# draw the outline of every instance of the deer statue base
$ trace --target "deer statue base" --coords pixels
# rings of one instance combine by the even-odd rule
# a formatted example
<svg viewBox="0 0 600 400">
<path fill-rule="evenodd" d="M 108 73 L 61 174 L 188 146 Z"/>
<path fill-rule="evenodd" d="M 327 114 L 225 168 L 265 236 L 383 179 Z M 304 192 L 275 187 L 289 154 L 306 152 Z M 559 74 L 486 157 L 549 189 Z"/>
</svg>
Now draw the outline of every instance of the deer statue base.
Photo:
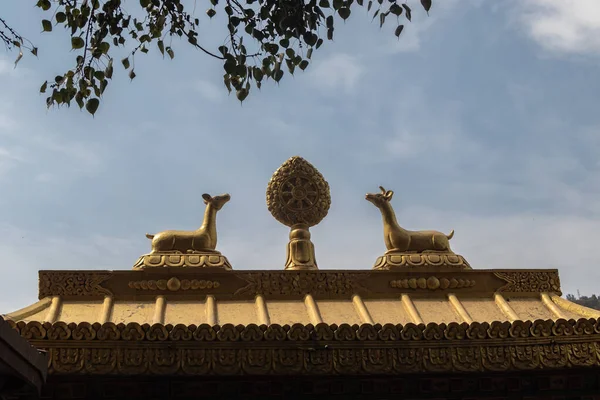
<svg viewBox="0 0 600 400">
<path fill-rule="evenodd" d="M 219 268 L 227 270 L 233 270 L 227 258 L 217 251 L 204 251 L 202 252 L 192 252 L 188 253 L 172 252 L 155 252 L 141 256 L 133 266 L 133 270 L 139 270 L 147 268 L 160 267 L 192 267 L 215 268 Z"/>
<path fill-rule="evenodd" d="M 316 262 L 314 246 L 310 239 L 311 236 L 307 225 L 301 224 L 292 226 L 289 236 L 290 240 L 287 246 L 287 260 L 285 266 L 285 270 L 317 270 L 318 268 Z"/>
<path fill-rule="evenodd" d="M 428 267 L 429 268 L 447 268 L 468 270 L 472 269 L 468 262 L 460 255 L 450 252 L 437 252 L 433 251 L 421 252 L 410 252 L 388 251 L 383 255 L 378 257 L 373 267 L 374 270 L 387 270 Z"/>
</svg>

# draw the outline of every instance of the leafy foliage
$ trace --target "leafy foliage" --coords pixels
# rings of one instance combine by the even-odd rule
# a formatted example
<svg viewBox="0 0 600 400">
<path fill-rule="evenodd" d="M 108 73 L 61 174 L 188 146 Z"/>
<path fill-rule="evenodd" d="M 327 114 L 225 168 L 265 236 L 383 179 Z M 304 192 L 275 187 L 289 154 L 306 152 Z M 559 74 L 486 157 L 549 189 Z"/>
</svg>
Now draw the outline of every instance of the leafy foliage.
<svg viewBox="0 0 600 400">
<path fill-rule="evenodd" d="M 241 102 L 248 96 L 252 86 L 260 88 L 263 81 L 269 78 L 279 83 L 286 73 L 293 74 L 297 70 L 304 70 L 309 66 L 313 50 L 321 48 L 325 39 L 334 40 L 335 19 L 347 20 L 357 5 L 365 8 L 381 26 L 394 16 L 397 24 L 394 33 L 399 38 L 404 28 L 402 20 L 412 21 L 412 8 L 402 0 L 211 0 L 205 17 L 212 18 L 220 12 L 226 17 L 227 37 L 214 53 L 202 46 L 198 28 L 201 22 L 194 12 L 197 0 L 133 0 L 134 14 L 143 16 L 139 18 L 124 10 L 124 0 L 37 0 L 37 6 L 48 13 L 48 18 L 41 21 L 42 32 L 51 32 L 59 25 L 70 31 L 70 46 L 75 54 L 75 67 L 45 83 L 39 88 L 42 93 L 51 92 L 46 101 L 48 106 L 70 104 L 74 101 L 93 115 L 98 108 L 102 96 L 113 76 L 114 65 L 111 50 L 133 44 L 129 55 L 120 61 L 131 79 L 135 78 L 135 57 L 139 52 L 144 53 L 155 47 L 163 56 L 176 57 L 170 40 L 174 37 L 185 38 L 192 46 L 221 61 L 224 69 L 223 81 L 229 92 L 234 91 Z M 428 13 L 431 7 L 431 0 L 420 0 L 421 7 Z"/>
<path fill-rule="evenodd" d="M 0 18 L 0 42 L 4 43 L 7 50 L 18 49 L 19 53 L 17 58 L 15 62 L 15 67 L 23 56 L 23 49 L 30 51 L 33 55 L 37 56 L 38 49 L 29 41 L 20 35 L 2 18 Z"/>
<path fill-rule="evenodd" d="M 577 298 L 571 294 L 567 294 L 566 298 L 570 301 L 580 305 L 598 310 L 600 310 L 600 297 L 595 294 L 589 297 L 587 296 L 578 296 Z"/>
</svg>

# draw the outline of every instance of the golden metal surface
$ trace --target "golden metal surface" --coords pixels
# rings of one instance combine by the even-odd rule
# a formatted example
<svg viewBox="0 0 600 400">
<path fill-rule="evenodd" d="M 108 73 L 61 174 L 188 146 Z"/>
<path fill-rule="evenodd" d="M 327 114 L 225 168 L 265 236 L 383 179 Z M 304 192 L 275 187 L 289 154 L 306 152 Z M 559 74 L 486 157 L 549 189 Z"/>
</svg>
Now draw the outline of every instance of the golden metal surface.
<svg viewBox="0 0 600 400">
<path fill-rule="evenodd" d="M 574 314 L 579 315 L 586 318 L 595 318 L 600 319 L 600 311 L 583 306 L 576 303 L 571 302 L 555 294 L 550 294 L 551 300 L 559 307 L 565 310 Z"/>
<path fill-rule="evenodd" d="M 229 193 L 212 197 L 208 194 L 202 194 L 203 200 L 206 205 L 203 223 L 198 229 L 193 231 L 171 230 L 163 231 L 156 234 L 146 234 L 147 239 L 151 239 L 151 252 L 140 257 L 134 265 L 133 269 L 142 269 L 148 267 L 220 267 L 226 269 L 231 269 L 229 262 L 220 252 L 216 251 L 217 240 L 216 217 L 217 213 L 230 199 Z"/>
<path fill-rule="evenodd" d="M 327 214 L 331 203 L 329 186 L 319 171 L 303 158 L 296 156 L 289 159 L 278 168 L 271 178 L 267 188 L 266 195 L 267 206 L 274 218 L 283 224 L 291 228 L 287 250 L 285 270 L 313 270 L 318 269 L 316 261 L 314 246 L 310 239 L 309 227 L 317 225 Z"/>
<path fill-rule="evenodd" d="M 394 191 L 386 190 L 380 186 L 380 193 L 367 193 L 365 198 L 380 210 L 383 220 L 384 240 L 387 250 L 385 254 L 377 259 L 373 268 L 386 270 L 399 267 L 428 266 L 448 267 L 466 269 L 472 269 L 463 257 L 455 254 L 450 247 L 449 240 L 454 236 L 454 229 L 447 235 L 441 232 L 432 230 L 420 231 L 412 231 L 404 229 L 398 224 L 394 210 L 391 203 Z"/>
<path fill-rule="evenodd" d="M 398 224 L 391 202 L 393 191 L 387 190 L 380 186 L 381 193 L 368 193 L 365 198 L 378 208 L 381 212 L 383 218 L 384 232 L 384 239 L 388 252 L 415 252 L 436 251 L 440 252 L 453 253 L 450 248 L 449 241 L 454 235 L 454 229 L 447 235 L 440 232 L 431 230 L 425 231 L 410 231 L 403 228 Z"/>
<path fill-rule="evenodd" d="M 320 375 L 398 375 L 415 373 L 466 372 L 492 372 L 544 370 L 562 370 L 570 368 L 600 368 L 600 319 L 564 320 L 547 320 L 479 323 L 372 325 L 325 324 L 266 325 L 155 324 L 69 324 L 65 322 L 46 324 L 31 322 L 8 323 L 35 346 L 48 351 L 49 373 L 55 375 L 180 375 L 194 376 L 221 375 L 289 375 L 293 374 Z"/>
</svg>

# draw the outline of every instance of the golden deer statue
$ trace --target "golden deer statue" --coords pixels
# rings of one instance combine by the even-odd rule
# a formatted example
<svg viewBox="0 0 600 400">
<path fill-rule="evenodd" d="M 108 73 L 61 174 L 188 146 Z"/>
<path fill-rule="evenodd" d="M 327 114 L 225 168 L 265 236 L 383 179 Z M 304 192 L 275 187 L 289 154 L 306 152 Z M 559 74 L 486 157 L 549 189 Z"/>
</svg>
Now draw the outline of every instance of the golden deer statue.
<svg viewBox="0 0 600 400">
<path fill-rule="evenodd" d="M 153 235 L 146 234 L 147 238 L 152 240 L 152 250 L 150 254 L 174 252 L 175 253 L 216 253 L 217 238 L 216 221 L 216 214 L 230 199 L 230 194 L 225 194 L 212 197 L 208 194 L 202 194 L 206 207 L 203 222 L 199 229 L 192 231 L 166 230 Z"/>
<path fill-rule="evenodd" d="M 442 252 L 453 253 L 450 247 L 449 240 L 454 236 L 454 229 L 447 235 L 438 231 L 429 230 L 427 231 L 410 231 L 403 228 L 399 225 L 396 219 L 395 213 L 390 202 L 393 195 L 393 191 L 387 191 L 380 186 L 381 193 L 370 193 L 366 194 L 366 199 L 377 207 L 381 212 L 383 219 L 385 245 L 388 249 L 387 253 L 402 252 L 413 252 L 417 253 L 428 252 Z"/>
</svg>

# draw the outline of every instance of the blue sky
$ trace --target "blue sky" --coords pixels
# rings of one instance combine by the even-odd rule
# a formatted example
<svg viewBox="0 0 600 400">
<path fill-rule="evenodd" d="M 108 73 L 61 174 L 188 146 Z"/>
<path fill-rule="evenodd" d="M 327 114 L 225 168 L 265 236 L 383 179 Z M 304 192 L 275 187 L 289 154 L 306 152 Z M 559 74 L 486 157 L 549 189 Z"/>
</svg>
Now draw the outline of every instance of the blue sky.
<svg viewBox="0 0 600 400">
<path fill-rule="evenodd" d="M 61 33 L 39 34 L 42 13 L 27 2 L 14 0 L 3 6 L 2 15 L 40 48 L 39 58 L 26 57 L 13 69 L 15 54 L 0 53 L 0 251 L 1 258 L 0 312 L 8 312 L 36 301 L 38 269 L 130 269 L 138 256 L 150 250 L 144 233 L 170 229 L 194 229 L 201 224 L 204 207 L 200 194 L 229 192 L 233 199 L 218 213 L 219 247 L 236 269 L 282 269 L 288 230 L 272 218 L 265 206 L 265 189 L 272 172 L 289 157 L 299 154 L 316 166 L 330 183 L 333 202 L 328 217 L 312 231 L 320 269 L 369 268 L 384 249 L 380 214 L 363 196 L 381 185 L 396 192 L 393 201 L 400 224 L 409 229 L 457 230 L 451 245 L 476 268 L 559 268 L 564 292 L 599 293 L 600 183 L 600 3 L 596 0 L 437 0 L 428 18 L 414 3 L 415 16 L 397 41 L 392 23 L 380 30 L 362 10 L 356 10 L 346 24 L 339 22 L 335 38 L 313 54 L 313 64 L 304 72 L 254 91 L 242 105 L 222 87 L 222 65 L 183 43 L 174 42 L 175 61 L 163 60 L 154 51 L 137 59 L 137 78 L 130 83 L 120 65 L 95 119 L 77 108 L 45 110 L 44 97 L 37 94 L 40 84 L 71 66 L 68 37 Z M 216 22 L 205 20 L 206 44 L 216 45 L 222 38 Z"/>
</svg>

